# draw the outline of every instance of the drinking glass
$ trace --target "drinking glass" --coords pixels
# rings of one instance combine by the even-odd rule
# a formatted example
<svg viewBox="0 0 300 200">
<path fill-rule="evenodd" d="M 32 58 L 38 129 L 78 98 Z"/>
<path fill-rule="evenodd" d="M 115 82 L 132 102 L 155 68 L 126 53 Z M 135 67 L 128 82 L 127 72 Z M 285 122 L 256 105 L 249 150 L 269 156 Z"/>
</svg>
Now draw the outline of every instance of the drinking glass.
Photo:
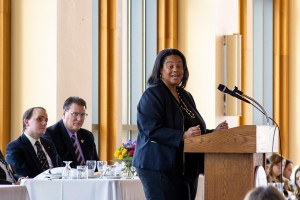
<svg viewBox="0 0 300 200">
<path fill-rule="evenodd" d="M 94 175 L 94 174 L 96 167 L 96 160 L 87 160 L 86 163 L 86 165 L 88 169 L 88 177 L 93 177 Z"/>
<path fill-rule="evenodd" d="M 277 182 L 279 183 L 275 183 L 275 187 L 282 193 L 283 193 L 283 183 L 281 182 Z"/>
<path fill-rule="evenodd" d="M 66 164 L 62 172 L 62 178 L 65 179 L 69 179 L 73 178 L 71 177 L 72 167 L 71 169 L 70 164 L 73 162 L 71 161 L 62 161 Z"/>
<path fill-rule="evenodd" d="M 100 178 L 102 178 L 105 171 L 107 167 L 107 161 L 97 161 L 97 169 L 99 173 L 100 171 Z"/>
<path fill-rule="evenodd" d="M 105 170 L 103 174 L 105 176 L 116 176 L 116 166 L 112 165 L 107 165 Z"/>
<path fill-rule="evenodd" d="M 77 166 L 77 179 L 87 179 L 88 178 L 87 173 L 87 166 L 81 165 L 83 166 Z"/>
</svg>

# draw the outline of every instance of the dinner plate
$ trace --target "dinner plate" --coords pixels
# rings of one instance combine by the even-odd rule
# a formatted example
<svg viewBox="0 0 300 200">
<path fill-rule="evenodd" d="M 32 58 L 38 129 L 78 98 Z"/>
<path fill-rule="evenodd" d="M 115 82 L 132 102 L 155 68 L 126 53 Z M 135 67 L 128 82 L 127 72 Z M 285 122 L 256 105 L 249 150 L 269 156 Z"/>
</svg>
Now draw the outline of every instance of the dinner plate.
<svg viewBox="0 0 300 200">
<path fill-rule="evenodd" d="M 95 173 L 96 174 L 88 176 L 88 178 L 96 178 L 100 177 L 100 175 Z"/>
<path fill-rule="evenodd" d="M 118 179 L 122 178 L 122 176 L 103 176 L 104 179 Z"/>
</svg>

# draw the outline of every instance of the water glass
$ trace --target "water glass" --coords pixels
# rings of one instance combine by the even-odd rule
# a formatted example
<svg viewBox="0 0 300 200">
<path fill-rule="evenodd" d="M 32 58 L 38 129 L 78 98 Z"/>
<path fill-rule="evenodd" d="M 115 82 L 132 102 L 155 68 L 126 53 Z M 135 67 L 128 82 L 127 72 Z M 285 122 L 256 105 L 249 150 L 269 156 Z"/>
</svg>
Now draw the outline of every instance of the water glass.
<svg viewBox="0 0 300 200">
<path fill-rule="evenodd" d="M 87 179 L 88 177 L 87 170 L 87 166 L 77 166 L 77 179 Z"/>
<path fill-rule="evenodd" d="M 96 167 L 96 160 L 87 160 L 86 163 L 86 165 L 88 169 L 88 177 L 93 177 L 94 175 L 94 174 Z"/>
<path fill-rule="evenodd" d="M 97 161 L 97 169 L 100 174 L 100 178 L 102 178 L 105 171 L 107 167 L 107 161 Z"/>
<path fill-rule="evenodd" d="M 71 179 L 72 177 L 71 178 L 72 168 L 71 169 L 70 164 L 73 162 L 71 161 L 62 161 L 66 164 L 62 172 L 62 178 L 65 179 Z"/>
<path fill-rule="evenodd" d="M 105 176 L 116 176 L 116 166 L 112 165 L 108 165 L 105 170 L 103 174 Z"/>
<path fill-rule="evenodd" d="M 270 186 L 270 185 L 276 188 L 277 190 L 278 188 L 278 192 L 279 190 L 282 194 L 283 192 L 283 183 L 279 182 L 275 182 L 277 183 L 268 183 L 268 186 Z"/>
<path fill-rule="evenodd" d="M 276 184 L 275 182 L 275 186 L 282 194 L 283 192 L 283 183 L 279 182 L 277 182 Z"/>
</svg>

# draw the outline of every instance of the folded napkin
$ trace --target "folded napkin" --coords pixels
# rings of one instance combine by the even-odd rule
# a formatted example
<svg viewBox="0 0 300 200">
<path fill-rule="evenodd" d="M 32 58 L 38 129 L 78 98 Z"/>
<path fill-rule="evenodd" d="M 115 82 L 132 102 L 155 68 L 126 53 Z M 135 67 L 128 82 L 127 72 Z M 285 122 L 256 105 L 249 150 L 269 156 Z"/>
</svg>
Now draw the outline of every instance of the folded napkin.
<svg viewBox="0 0 300 200">
<path fill-rule="evenodd" d="M 63 167 L 56 167 L 58 168 L 54 168 L 46 170 L 35 177 L 33 178 L 36 179 L 40 179 L 51 178 L 49 179 L 54 178 L 61 178 L 63 169 L 65 168 Z"/>
</svg>

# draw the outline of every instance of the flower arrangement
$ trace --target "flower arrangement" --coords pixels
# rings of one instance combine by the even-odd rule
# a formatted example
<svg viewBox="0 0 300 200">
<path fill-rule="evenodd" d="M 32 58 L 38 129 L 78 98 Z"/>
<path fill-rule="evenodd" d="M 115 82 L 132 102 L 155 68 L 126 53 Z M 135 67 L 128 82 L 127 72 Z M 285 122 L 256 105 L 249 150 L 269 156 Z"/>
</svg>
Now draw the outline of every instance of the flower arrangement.
<svg viewBox="0 0 300 200">
<path fill-rule="evenodd" d="M 125 166 L 124 167 L 123 172 L 123 176 L 129 178 L 130 178 L 134 175 L 134 171 L 132 167 L 132 160 L 134 153 L 136 145 L 136 141 L 132 142 L 130 139 L 127 143 L 124 143 L 115 151 L 114 156 L 115 157 L 114 161 L 119 162 L 123 162 Z"/>
<path fill-rule="evenodd" d="M 131 168 L 132 158 L 133 157 L 136 145 L 136 141 L 132 142 L 130 139 L 127 143 L 123 143 L 122 146 L 121 146 L 116 150 L 114 154 L 115 160 L 116 161 L 122 161 L 124 162 L 126 166 L 130 166 Z"/>
</svg>

